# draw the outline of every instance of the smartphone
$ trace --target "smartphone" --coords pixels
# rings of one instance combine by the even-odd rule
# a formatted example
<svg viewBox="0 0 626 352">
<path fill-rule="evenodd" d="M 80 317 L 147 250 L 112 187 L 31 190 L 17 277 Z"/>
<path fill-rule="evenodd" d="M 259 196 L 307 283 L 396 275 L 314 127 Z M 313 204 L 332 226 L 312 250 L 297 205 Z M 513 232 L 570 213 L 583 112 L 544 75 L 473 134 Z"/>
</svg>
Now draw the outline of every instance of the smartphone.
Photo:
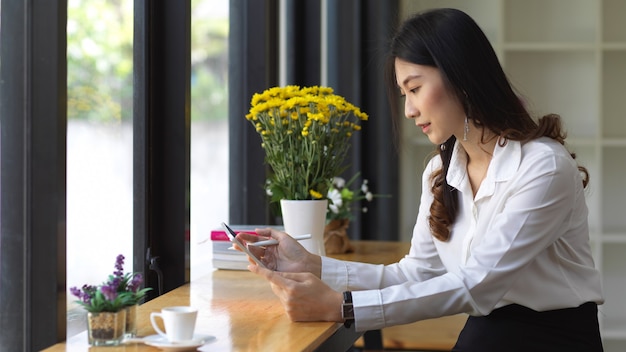
<svg viewBox="0 0 626 352">
<path fill-rule="evenodd" d="M 239 248 L 240 248 L 261 267 L 266 268 L 267 268 L 262 262 L 259 258 L 258 258 L 244 245 L 238 240 L 236 238 L 236 234 L 227 224 L 222 222 L 222 226 L 225 230 L 227 235 L 232 243 L 236 244 Z"/>
</svg>

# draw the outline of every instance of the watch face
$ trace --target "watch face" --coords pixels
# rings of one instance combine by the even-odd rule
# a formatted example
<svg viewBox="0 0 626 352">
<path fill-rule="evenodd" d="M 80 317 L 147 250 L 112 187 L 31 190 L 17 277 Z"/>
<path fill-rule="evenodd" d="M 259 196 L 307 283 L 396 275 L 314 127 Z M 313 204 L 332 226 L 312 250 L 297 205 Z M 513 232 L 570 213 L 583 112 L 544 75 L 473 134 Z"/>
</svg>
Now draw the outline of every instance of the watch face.
<svg viewBox="0 0 626 352">
<path fill-rule="evenodd" d="M 344 320 L 350 319 L 354 319 L 354 312 L 353 305 L 351 304 L 343 304 L 342 307 L 343 312 L 342 316 Z"/>
</svg>

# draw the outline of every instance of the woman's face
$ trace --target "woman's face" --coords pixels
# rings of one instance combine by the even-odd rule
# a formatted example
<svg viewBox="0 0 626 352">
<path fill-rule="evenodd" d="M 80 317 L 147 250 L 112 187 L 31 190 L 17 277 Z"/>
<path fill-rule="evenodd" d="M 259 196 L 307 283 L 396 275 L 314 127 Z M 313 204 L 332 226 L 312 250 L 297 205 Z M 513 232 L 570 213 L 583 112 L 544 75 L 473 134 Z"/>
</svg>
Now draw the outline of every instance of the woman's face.
<svg viewBox="0 0 626 352">
<path fill-rule="evenodd" d="M 435 144 L 442 144 L 454 134 L 458 139 L 463 136 L 465 113 L 460 102 L 446 87 L 441 76 L 439 69 L 434 67 L 414 64 L 400 59 L 395 59 L 395 68 L 397 84 L 402 94 L 405 98 L 405 116 L 410 119 L 414 119 L 416 126 L 420 127 L 423 133 L 427 135 L 430 141 Z"/>
</svg>

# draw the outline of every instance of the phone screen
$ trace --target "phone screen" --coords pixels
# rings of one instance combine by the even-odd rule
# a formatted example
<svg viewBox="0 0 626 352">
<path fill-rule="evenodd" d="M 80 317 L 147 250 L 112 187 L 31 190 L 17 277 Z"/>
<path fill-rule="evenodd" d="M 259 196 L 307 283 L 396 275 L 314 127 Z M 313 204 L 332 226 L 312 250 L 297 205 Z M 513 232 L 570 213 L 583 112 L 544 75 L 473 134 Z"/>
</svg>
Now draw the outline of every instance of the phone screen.
<svg viewBox="0 0 626 352">
<path fill-rule="evenodd" d="M 231 242 L 235 244 L 240 248 L 251 258 L 260 266 L 264 268 L 267 268 L 248 248 L 239 241 L 236 238 L 236 234 L 226 223 L 222 223 L 222 225 L 226 232 Z"/>
</svg>

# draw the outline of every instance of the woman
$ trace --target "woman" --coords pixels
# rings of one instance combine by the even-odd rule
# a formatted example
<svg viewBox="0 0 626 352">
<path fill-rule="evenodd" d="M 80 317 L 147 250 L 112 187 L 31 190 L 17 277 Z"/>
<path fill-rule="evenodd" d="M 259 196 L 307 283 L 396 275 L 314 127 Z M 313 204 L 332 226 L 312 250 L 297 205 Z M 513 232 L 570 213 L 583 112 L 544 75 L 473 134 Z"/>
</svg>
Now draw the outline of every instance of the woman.
<svg viewBox="0 0 626 352">
<path fill-rule="evenodd" d="M 269 229 L 258 230 L 259 236 L 277 238 L 279 245 L 256 250 L 271 271 L 251 264 L 250 270 L 268 279 L 291 319 L 295 321 L 353 321 L 358 332 L 465 312 L 470 316 L 455 346 L 454 351 L 602 351 L 597 318 L 597 305 L 603 302 L 599 272 L 595 268 L 590 249 L 584 189 L 588 181 L 587 169 L 579 167 L 564 145 L 564 135 L 558 115 L 546 115 L 535 123 L 510 85 L 485 35 L 470 17 L 456 9 L 439 9 L 416 15 L 405 22 L 392 40 L 387 72 L 391 102 L 394 107 L 398 93 L 404 97 L 405 114 L 437 147 L 438 154 L 430 160 L 423 174 L 421 200 L 409 254 L 398 263 L 386 266 L 340 261 L 308 253 L 286 234 Z M 256 241 L 256 236 L 239 234 L 244 241 Z"/>
</svg>

